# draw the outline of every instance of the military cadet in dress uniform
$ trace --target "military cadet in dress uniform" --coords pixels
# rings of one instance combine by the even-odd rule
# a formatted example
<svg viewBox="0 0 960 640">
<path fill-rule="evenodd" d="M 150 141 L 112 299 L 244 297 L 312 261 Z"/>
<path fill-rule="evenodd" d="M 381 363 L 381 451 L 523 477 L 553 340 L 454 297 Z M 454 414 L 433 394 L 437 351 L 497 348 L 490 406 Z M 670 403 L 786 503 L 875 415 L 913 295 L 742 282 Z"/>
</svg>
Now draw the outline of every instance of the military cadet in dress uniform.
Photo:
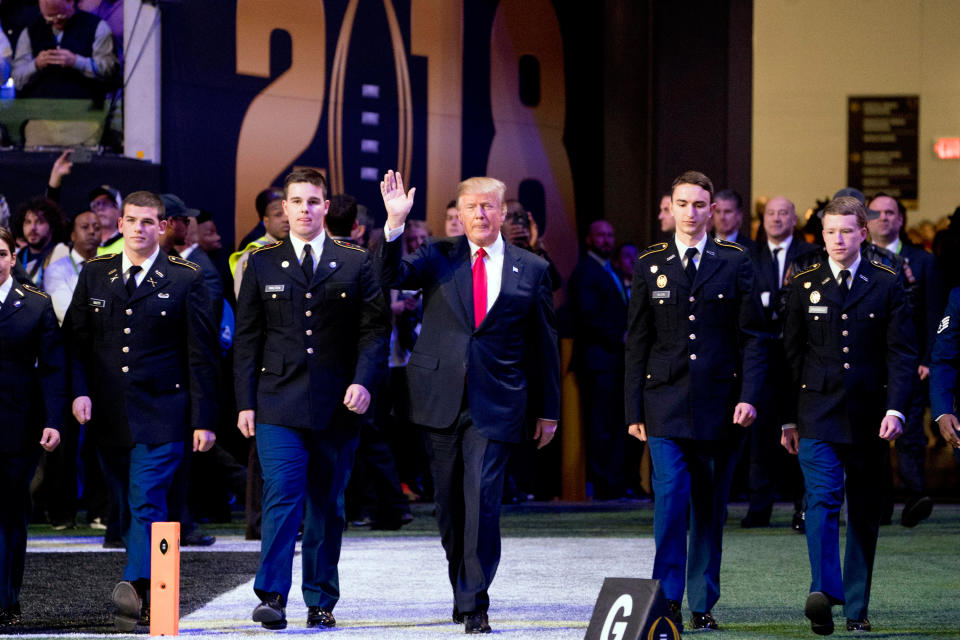
<svg viewBox="0 0 960 640">
<path fill-rule="evenodd" d="M 878 491 L 890 442 L 901 435 L 917 365 L 917 348 L 909 301 L 896 272 L 860 249 L 866 234 L 867 209 L 856 198 L 843 196 L 830 201 L 823 213 L 823 235 L 825 244 L 818 261 L 793 275 L 787 295 L 783 339 L 793 378 L 792 420 L 783 426 L 781 442 L 790 453 L 798 454 L 807 490 L 806 530 L 812 578 L 805 611 L 814 632 L 826 636 L 834 631 L 831 606 L 843 603 L 847 631 L 869 631 L 872 627 L 867 617 L 873 564 L 881 514 L 882 492 Z M 839 516 L 845 487 L 848 510 L 845 562 L 841 573 L 839 546 Z"/>
<path fill-rule="evenodd" d="M 955 456 L 960 463 L 960 423 L 957 416 L 958 371 L 960 371 L 960 287 L 952 289 L 945 312 L 938 325 L 931 357 L 930 374 L 930 397 L 931 415 L 938 424 L 941 435 L 954 449 Z"/>
<path fill-rule="evenodd" d="M 167 224 L 162 200 L 152 192 L 133 192 L 124 199 L 119 226 L 124 238 L 123 252 L 90 259 L 82 270 L 64 324 L 73 361 L 73 414 L 82 425 L 95 416 L 95 438 L 104 446 L 105 458 L 105 474 L 121 475 L 128 459 L 129 468 L 126 486 L 131 516 L 130 528 L 126 537 L 127 563 L 122 580 L 111 596 L 117 609 L 115 621 L 119 630 L 130 631 L 139 623 L 148 623 L 147 597 L 151 568 L 150 547 L 151 523 L 167 519 L 167 494 L 175 472 L 191 443 L 194 451 L 207 451 L 213 444 L 217 410 L 215 391 L 218 345 L 210 298 L 198 265 L 162 252 L 158 241 Z"/>
<path fill-rule="evenodd" d="M 30 482 L 39 461 L 41 448 L 52 452 L 60 442 L 60 429 L 64 404 L 64 351 L 57 320 L 48 295 L 11 274 L 16 246 L 13 234 L 0 225 L 0 417 L 0 560 L 0 628 L 21 622 L 20 590 L 23 579 L 26 543 L 30 513 Z"/>
<path fill-rule="evenodd" d="M 253 587 L 261 602 L 253 611 L 253 620 L 272 630 L 286 627 L 285 607 L 292 580 L 292 566 L 298 529 L 303 521 L 303 598 L 308 607 L 307 627 L 334 627 L 333 609 L 339 598 L 338 563 L 345 520 L 344 496 L 360 432 L 356 417 L 366 411 L 387 355 L 389 328 L 386 301 L 374 277 L 369 254 L 357 246 L 327 237 L 322 228 L 328 205 L 324 176 L 313 170 L 296 170 L 286 178 L 283 205 L 290 222 L 289 238 L 254 251 L 247 262 L 238 299 L 237 324 L 234 346 L 238 426 L 245 437 L 256 437 L 263 478 L 261 563 Z"/>
<path fill-rule="evenodd" d="M 705 226 L 715 206 L 711 202 L 713 187 L 707 176 L 690 170 L 673 182 L 671 207 L 676 223 L 675 236 L 668 242 L 653 245 L 638 258 L 634 271 L 626 347 L 626 415 L 630 434 L 650 443 L 655 497 L 654 528 L 656 547 L 653 578 L 661 580 L 674 622 L 682 626 L 680 607 L 685 585 L 694 629 L 717 629 L 711 610 L 718 599 L 722 535 L 731 480 L 744 429 L 753 422 L 766 367 L 766 334 L 762 331 L 763 315 L 752 259 L 739 245 L 708 237 Z M 688 512 L 690 532 L 688 556 L 687 541 Z"/>
</svg>

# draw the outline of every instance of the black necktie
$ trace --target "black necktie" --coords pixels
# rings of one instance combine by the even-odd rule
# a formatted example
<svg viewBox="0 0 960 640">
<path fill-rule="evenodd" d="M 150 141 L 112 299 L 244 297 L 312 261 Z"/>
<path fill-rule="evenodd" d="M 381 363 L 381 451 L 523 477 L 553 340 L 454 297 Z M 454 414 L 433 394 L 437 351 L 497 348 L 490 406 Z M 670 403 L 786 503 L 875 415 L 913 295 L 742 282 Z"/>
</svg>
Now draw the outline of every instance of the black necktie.
<svg viewBox="0 0 960 640">
<path fill-rule="evenodd" d="M 782 251 L 782 247 L 778 247 L 773 250 L 772 254 L 773 260 L 773 286 L 772 291 L 775 292 L 781 288 L 782 284 L 780 276 L 780 272 L 778 254 Z"/>
<path fill-rule="evenodd" d="M 687 262 L 684 270 L 688 278 L 691 285 L 693 284 L 697 269 L 694 260 L 694 258 L 699 252 L 696 247 L 691 247 L 686 250 L 685 255 Z"/>
<path fill-rule="evenodd" d="M 128 297 L 132 297 L 137 287 L 136 278 L 136 274 L 140 272 L 143 269 L 139 266 L 133 265 L 128 270 L 128 277 L 125 284 Z"/>
<path fill-rule="evenodd" d="M 314 271 L 314 262 L 312 254 L 312 248 L 310 244 L 305 244 L 303 258 L 301 264 L 303 272 L 309 284 L 312 280 Z"/>
<path fill-rule="evenodd" d="M 847 270 L 841 270 L 839 274 L 839 287 L 842 296 L 845 300 L 849 292 L 849 287 L 846 280 L 850 277 L 850 272 Z"/>
</svg>

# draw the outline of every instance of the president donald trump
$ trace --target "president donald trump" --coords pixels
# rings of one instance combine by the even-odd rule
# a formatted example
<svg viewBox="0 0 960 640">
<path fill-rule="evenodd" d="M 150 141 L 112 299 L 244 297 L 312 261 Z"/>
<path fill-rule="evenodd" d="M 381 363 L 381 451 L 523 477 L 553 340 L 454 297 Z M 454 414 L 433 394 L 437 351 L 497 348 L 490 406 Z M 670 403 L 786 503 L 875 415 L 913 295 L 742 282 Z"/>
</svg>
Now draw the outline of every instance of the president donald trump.
<svg viewBox="0 0 960 640">
<path fill-rule="evenodd" d="M 436 514 L 454 594 L 453 621 L 465 624 L 465 633 L 490 633 L 488 591 L 500 559 L 499 513 L 506 465 L 512 446 L 532 436 L 542 448 L 554 437 L 559 413 L 559 365 L 548 263 L 529 251 L 505 243 L 499 231 L 506 211 L 504 202 L 505 184 L 491 177 L 469 178 L 458 185 L 457 210 L 466 235 L 430 242 L 401 260 L 400 236 L 414 199 L 415 188 L 405 193 L 401 175 L 389 170 L 380 186 L 387 213 L 386 236 L 379 253 L 382 286 L 399 289 L 423 289 L 423 327 L 407 367 L 410 397 L 409 420 L 425 427 L 435 487 Z"/>
</svg>

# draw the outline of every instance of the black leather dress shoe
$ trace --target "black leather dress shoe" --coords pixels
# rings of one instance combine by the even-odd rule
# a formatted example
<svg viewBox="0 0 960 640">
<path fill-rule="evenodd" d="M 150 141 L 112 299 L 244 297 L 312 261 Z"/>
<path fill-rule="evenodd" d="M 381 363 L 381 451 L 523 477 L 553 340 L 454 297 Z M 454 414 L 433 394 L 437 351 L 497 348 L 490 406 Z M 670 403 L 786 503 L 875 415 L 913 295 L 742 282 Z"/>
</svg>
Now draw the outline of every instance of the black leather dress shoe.
<svg viewBox="0 0 960 640">
<path fill-rule="evenodd" d="M 465 634 L 476 634 L 491 633 L 491 628 L 488 621 L 488 617 L 486 611 L 478 611 L 464 614 Z"/>
<path fill-rule="evenodd" d="M 181 538 L 181 547 L 204 547 L 213 545 L 216 541 L 215 536 L 204 535 L 198 532 L 193 532 Z"/>
<path fill-rule="evenodd" d="M 713 617 L 710 612 L 692 612 L 691 625 L 694 630 L 717 630 L 719 627 L 717 622 Z"/>
<path fill-rule="evenodd" d="M 915 496 L 906 502 L 901 515 L 901 522 L 902 526 L 910 528 L 914 527 L 922 521 L 929 517 L 932 511 L 933 506 L 933 502 L 931 498 L 927 496 Z"/>
<path fill-rule="evenodd" d="M 755 511 L 748 511 L 746 515 L 741 521 L 741 528 L 754 528 L 769 527 L 770 525 L 771 509 L 768 508 Z"/>
<path fill-rule="evenodd" d="M 803 511 L 794 513 L 791 526 L 792 530 L 796 532 L 801 534 L 805 533 L 805 512 Z"/>
<path fill-rule="evenodd" d="M 114 587 L 111 597 L 113 603 L 116 608 L 115 619 L 115 625 L 118 631 L 128 633 L 134 630 L 140 619 L 143 604 L 140 596 L 132 583 L 125 581 L 121 581 Z"/>
<path fill-rule="evenodd" d="M 846 630 L 852 632 L 856 631 L 867 632 L 872 631 L 872 626 L 869 619 L 860 620 L 854 620 L 846 619 Z"/>
<path fill-rule="evenodd" d="M 452 612 L 452 621 L 457 624 L 464 624 L 464 613 L 460 612 L 456 604 L 454 604 Z"/>
<path fill-rule="evenodd" d="M 0 608 L 0 627 L 20 624 L 22 620 L 20 604 L 15 602 L 15 604 L 5 607 Z"/>
<path fill-rule="evenodd" d="M 832 634 L 834 630 L 834 626 L 832 614 L 832 606 L 829 598 L 825 593 L 817 591 L 810 593 L 806 601 L 805 608 L 805 616 L 811 621 L 811 630 L 818 635 L 828 635 Z"/>
<path fill-rule="evenodd" d="M 278 630 L 286 628 L 287 624 L 283 602 L 280 594 L 274 593 L 268 593 L 261 599 L 261 603 L 253 610 L 252 619 L 255 622 L 260 622 L 265 629 L 272 630 Z"/>
<path fill-rule="evenodd" d="M 669 612 L 669 618 L 675 625 L 679 631 L 683 630 L 682 606 L 680 601 L 672 600 L 667 599 L 667 603 Z"/>
<path fill-rule="evenodd" d="M 324 627 L 328 628 L 336 625 L 336 621 L 331 611 L 322 608 L 318 606 L 310 606 L 308 609 L 307 622 L 306 624 L 307 628 Z"/>
</svg>

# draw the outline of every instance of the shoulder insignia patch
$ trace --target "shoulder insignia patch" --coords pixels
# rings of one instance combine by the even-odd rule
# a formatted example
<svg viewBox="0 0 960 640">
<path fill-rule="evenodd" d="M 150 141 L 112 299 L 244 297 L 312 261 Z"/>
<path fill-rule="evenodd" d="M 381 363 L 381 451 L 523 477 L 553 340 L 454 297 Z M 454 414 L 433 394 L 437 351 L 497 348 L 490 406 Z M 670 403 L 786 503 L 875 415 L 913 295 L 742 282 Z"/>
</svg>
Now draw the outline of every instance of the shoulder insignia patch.
<svg viewBox="0 0 960 640">
<path fill-rule="evenodd" d="M 875 259 L 871 259 L 871 264 L 876 267 L 886 271 L 896 276 L 896 271 L 886 265 Z"/>
<path fill-rule="evenodd" d="M 94 257 L 86 261 L 89 263 L 100 261 L 108 260 L 118 255 L 117 253 L 111 253 L 107 254 L 101 255 Z"/>
<path fill-rule="evenodd" d="M 668 244 L 667 242 L 660 242 L 662 243 L 657 243 L 650 246 L 637 258 L 638 260 L 643 258 L 654 253 L 663 251 L 667 248 Z"/>
<path fill-rule="evenodd" d="M 365 249 L 357 245 L 347 242 L 340 240 L 332 240 L 335 244 L 341 247 L 358 251 L 362 253 L 366 253 Z"/>
<path fill-rule="evenodd" d="M 797 279 L 801 276 L 816 270 L 821 266 L 820 263 L 816 263 L 805 269 L 797 273 L 793 277 L 793 279 Z"/>
<path fill-rule="evenodd" d="M 254 254 L 274 248 L 281 246 L 283 243 L 282 239 L 278 241 L 255 249 L 251 252 Z"/>
<path fill-rule="evenodd" d="M 173 256 L 168 256 L 169 261 L 175 264 L 193 269 L 194 271 L 198 271 L 201 268 L 197 264 L 179 257 Z"/>
<path fill-rule="evenodd" d="M 49 294 L 28 284 L 21 284 L 22 288 L 30 292 L 41 296 L 45 298 L 50 298 Z"/>
<path fill-rule="evenodd" d="M 715 238 L 715 243 L 722 247 L 733 248 L 741 252 L 744 252 L 744 247 L 736 243 L 726 241 L 721 239 Z"/>
</svg>

